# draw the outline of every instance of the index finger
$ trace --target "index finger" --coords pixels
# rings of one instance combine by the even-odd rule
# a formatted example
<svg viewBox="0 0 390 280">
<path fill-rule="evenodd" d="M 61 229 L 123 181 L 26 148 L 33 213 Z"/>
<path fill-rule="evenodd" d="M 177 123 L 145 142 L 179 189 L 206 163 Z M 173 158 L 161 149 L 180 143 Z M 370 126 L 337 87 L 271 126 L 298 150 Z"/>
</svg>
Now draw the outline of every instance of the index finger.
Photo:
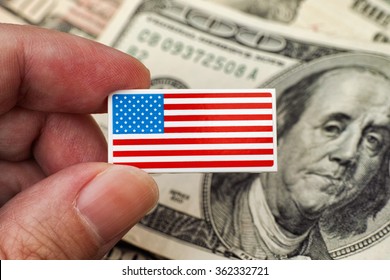
<svg viewBox="0 0 390 280">
<path fill-rule="evenodd" d="M 29 109 L 48 112 L 86 113 L 105 112 L 106 98 L 109 93 L 121 89 L 130 89 L 145 88 L 150 85 L 149 71 L 140 62 L 128 55 L 109 47 L 78 37 L 54 31 L 28 26 L 23 26 L 0 24 L 0 37 L 2 41 L 0 45 L 0 64 L 2 68 L 0 78 L 0 114 L 8 111 L 16 105 Z"/>
</svg>

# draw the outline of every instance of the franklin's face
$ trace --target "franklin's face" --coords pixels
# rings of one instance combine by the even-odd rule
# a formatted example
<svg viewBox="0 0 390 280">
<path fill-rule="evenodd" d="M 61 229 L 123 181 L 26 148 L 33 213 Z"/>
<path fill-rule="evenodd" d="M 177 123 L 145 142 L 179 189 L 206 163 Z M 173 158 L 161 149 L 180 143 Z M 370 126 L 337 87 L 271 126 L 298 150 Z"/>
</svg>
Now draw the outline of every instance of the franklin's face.
<svg viewBox="0 0 390 280">
<path fill-rule="evenodd" d="M 379 76 L 375 76 L 371 73 L 348 69 L 334 71 L 324 76 L 299 120 L 279 141 L 278 150 L 279 157 L 278 161 L 279 171 L 276 176 L 301 214 L 308 217 L 317 217 L 326 209 L 343 205 L 353 200 L 373 177 L 377 172 L 389 147 L 390 137 L 390 82 Z"/>
</svg>

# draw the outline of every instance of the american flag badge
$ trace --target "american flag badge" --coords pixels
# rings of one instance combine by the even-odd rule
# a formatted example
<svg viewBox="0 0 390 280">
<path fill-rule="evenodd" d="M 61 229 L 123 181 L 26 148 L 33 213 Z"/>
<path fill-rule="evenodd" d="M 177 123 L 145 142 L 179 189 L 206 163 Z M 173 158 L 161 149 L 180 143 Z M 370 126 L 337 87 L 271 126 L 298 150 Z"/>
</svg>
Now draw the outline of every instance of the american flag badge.
<svg viewBox="0 0 390 280">
<path fill-rule="evenodd" d="M 110 95 L 108 104 L 109 126 L 108 136 L 109 140 L 109 163 L 135 166 L 150 173 L 233 172 L 270 172 L 277 171 L 277 154 L 275 106 L 275 89 L 229 90 L 190 90 L 150 89 L 148 90 L 129 90 L 116 92 Z"/>
</svg>

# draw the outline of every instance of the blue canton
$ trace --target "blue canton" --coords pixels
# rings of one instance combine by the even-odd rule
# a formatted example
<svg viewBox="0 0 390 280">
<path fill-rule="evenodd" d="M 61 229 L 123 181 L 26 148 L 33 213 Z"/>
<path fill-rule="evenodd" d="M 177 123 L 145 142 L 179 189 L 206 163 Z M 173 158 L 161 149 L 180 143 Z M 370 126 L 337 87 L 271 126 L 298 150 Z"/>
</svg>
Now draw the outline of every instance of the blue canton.
<svg viewBox="0 0 390 280">
<path fill-rule="evenodd" d="M 115 94 L 112 99 L 113 125 L 113 134 L 149 134 L 164 133 L 164 107 L 163 94 Z"/>
</svg>

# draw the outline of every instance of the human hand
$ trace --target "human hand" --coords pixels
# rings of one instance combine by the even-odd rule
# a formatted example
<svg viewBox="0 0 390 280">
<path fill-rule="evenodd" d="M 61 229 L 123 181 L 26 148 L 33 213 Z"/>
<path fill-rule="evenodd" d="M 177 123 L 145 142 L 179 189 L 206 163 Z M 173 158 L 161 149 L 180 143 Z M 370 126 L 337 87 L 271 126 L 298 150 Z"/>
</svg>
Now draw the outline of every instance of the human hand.
<svg viewBox="0 0 390 280">
<path fill-rule="evenodd" d="M 87 40 L 61 33 L 32 27 L 0 24 L 0 169 L 2 173 L 0 182 L 0 259 L 83 259 L 100 258 L 156 203 L 158 192 L 154 181 L 145 173 L 135 168 L 105 164 L 107 157 L 107 145 L 99 128 L 88 114 L 106 111 L 107 95 L 115 90 L 129 88 L 145 88 L 149 86 L 149 72 L 141 63 L 121 52 Z"/>
</svg>

